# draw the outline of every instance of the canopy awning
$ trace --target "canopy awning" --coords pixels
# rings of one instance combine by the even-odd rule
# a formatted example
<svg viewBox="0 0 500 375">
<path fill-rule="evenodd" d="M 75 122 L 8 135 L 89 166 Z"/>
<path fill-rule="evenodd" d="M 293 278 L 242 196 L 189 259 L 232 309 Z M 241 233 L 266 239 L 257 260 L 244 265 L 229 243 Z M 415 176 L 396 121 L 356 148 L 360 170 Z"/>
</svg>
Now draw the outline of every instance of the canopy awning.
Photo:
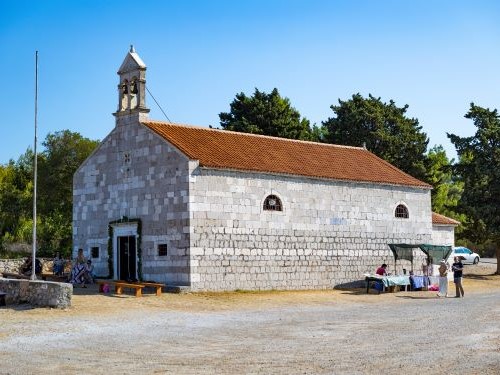
<svg viewBox="0 0 500 375">
<path fill-rule="evenodd" d="M 389 246 L 393 253 L 395 260 L 402 260 L 400 259 L 408 260 L 412 262 L 413 260 L 413 249 L 420 249 L 419 245 L 407 244 L 389 244 Z"/>
<path fill-rule="evenodd" d="M 438 265 L 442 259 L 447 259 L 450 254 L 451 254 L 452 250 L 451 246 L 438 245 L 422 244 L 389 244 L 389 246 L 394 255 L 395 261 L 402 259 L 411 261 L 413 263 L 413 249 L 419 249 L 427 255 L 428 263 Z"/>
<path fill-rule="evenodd" d="M 423 244 L 419 245 L 420 249 L 427 255 L 429 260 L 429 264 L 433 264 L 438 265 L 442 259 L 447 259 L 452 251 L 452 246 L 432 245 L 427 244 Z"/>
</svg>

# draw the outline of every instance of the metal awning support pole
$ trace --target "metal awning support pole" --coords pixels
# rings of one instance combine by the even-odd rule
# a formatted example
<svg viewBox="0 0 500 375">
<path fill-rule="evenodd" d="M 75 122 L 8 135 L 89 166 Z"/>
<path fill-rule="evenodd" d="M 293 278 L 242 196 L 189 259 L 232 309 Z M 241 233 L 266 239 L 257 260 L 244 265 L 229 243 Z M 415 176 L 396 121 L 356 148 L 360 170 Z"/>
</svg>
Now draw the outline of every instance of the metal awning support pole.
<svg viewBox="0 0 500 375">
<path fill-rule="evenodd" d="M 32 269 L 31 280 L 36 280 L 36 258 L 37 236 L 36 228 L 37 220 L 37 154 L 37 107 L 38 85 L 38 51 L 36 51 L 35 58 L 35 101 L 34 124 L 34 159 L 33 166 L 34 172 L 33 203 L 33 235 L 32 244 L 33 242 L 32 251 Z"/>
</svg>

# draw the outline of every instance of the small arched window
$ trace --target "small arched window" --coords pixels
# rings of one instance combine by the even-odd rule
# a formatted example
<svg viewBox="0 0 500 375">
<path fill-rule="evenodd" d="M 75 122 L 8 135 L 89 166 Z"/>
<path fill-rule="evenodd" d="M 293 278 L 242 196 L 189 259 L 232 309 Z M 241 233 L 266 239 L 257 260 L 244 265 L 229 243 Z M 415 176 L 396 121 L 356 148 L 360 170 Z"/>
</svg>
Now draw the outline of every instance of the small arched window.
<svg viewBox="0 0 500 375">
<path fill-rule="evenodd" d="M 264 210 L 273 211 L 282 211 L 282 209 L 283 209 L 281 200 L 275 195 L 270 195 L 268 196 L 267 196 L 264 202 L 263 207 Z"/>
<path fill-rule="evenodd" d="M 408 209 L 405 205 L 401 204 L 400 204 L 396 207 L 395 212 L 395 217 L 398 218 L 409 218 L 409 214 Z"/>
</svg>

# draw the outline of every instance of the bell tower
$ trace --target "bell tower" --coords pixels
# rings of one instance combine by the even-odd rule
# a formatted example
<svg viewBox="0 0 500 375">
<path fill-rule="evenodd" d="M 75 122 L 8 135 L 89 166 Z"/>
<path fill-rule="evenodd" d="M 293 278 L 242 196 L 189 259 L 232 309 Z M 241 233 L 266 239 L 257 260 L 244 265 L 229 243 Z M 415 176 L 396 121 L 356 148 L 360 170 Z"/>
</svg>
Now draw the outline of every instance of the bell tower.
<svg viewBox="0 0 500 375">
<path fill-rule="evenodd" d="M 137 117 L 137 120 L 146 120 L 150 111 L 146 106 L 145 100 L 146 86 L 146 66 L 135 50 L 131 44 L 130 50 L 126 56 L 117 73 L 119 75 L 118 94 L 118 110 L 112 114 L 116 117 L 117 125 L 121 122 L 121 118 L 127 116 L 132 116 Z"/>
</svg>

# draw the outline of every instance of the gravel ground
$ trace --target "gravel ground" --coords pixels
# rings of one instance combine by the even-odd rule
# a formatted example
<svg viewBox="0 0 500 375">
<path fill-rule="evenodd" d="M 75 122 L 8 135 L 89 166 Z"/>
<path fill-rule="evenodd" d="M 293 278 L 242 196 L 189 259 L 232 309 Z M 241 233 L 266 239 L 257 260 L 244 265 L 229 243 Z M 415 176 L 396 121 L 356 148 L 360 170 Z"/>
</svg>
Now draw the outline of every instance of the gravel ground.
<svg viewBox="0 0 500 375">
<path fill-rule="evenodd" d="M 32 309 L 26 306 L 0 308 L 0 374 L 62 373 L 69 374 L 165 374 L 401 374 L 500 374 L 500 276 L 491 276 L 495 265 L 466 266 L 465 299 L 437 298 L 433 292 L 406 292 L 366 295 L 363 290 L 290 292 L 198 294 L 133 297 L 127 296 L 99 295 L 95 289 L 75 289 L 72 308 L 66 310 Z"/>
</svg>

